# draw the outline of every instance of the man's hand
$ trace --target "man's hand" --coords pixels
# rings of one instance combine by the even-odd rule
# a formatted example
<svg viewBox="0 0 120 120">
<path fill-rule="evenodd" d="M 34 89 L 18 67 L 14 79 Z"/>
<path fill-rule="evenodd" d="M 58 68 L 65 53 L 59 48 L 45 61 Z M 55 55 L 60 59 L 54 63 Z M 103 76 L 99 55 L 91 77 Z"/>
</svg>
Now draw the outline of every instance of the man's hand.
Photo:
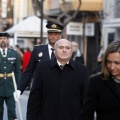
<svg viewBox="0 0 120 120">
<path fill-rule="evenodd" d="M 21 91 L 19 90 L 17 90 L 17 91 L 13 93 L 15 101 L 18 101 L 20 98 Z"/>
</svg>

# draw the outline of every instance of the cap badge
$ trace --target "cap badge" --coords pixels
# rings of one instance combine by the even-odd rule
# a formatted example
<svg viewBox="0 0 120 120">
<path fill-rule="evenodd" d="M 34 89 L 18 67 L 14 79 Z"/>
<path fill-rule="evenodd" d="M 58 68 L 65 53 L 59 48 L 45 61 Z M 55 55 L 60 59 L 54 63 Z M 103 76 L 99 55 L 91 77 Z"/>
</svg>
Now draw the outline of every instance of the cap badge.
<svg viewBox="0 0 120 120">
<path fill-rule="evenodd" d="M 57 25 L 56 24 L 52 24 L 51 28 L 52 27 L 53 28 L 57 28 Z"/>
<path fill-rule="evenodd" d="M 40 57 L 42 57 L 43 53 L 41 52 L 37 55 Z"/>
</svg>

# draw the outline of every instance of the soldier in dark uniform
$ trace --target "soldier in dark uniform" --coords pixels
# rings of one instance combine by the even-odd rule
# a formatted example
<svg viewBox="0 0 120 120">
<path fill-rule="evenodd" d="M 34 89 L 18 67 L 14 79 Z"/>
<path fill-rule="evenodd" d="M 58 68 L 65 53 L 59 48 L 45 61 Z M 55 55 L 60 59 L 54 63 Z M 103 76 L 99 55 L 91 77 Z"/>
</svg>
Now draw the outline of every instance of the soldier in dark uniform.
<svg viewBox="0 0 120 120">
<path fill-rule="evenodd" d="M 22 76 L 22 80 L 21 78 L 19 85 L 18 86 L 18 93 L 20 96 L 19 91 L 21 91 L 21 95 L 29 83 L 32 77 L 35 70 L 37 64 L 42 61 L 45 60 L 51 59 L 53 55 L 53 50 L 55 42 L 59 40 L 60 38 L 61 40 L 61 34 L 62 32 L 63 26 L 58 24 L 48 23 L 46 26 L 48 30 L 48 42 L 50 42 L 46 45 L 35 46 L 33 52 L 32 52 L 30 60 L 26 69 Z"/>
<path fill-rule="evenodd" d="M 15 105 L 15 101 L 13 95 L 14 90 L 14 86 L 12 78 L 12 71 L 13 71 L 15 75 L 16 83 L 18 83 L 21 77 L 20 63 L 18 59 L 18 55 L 16 51 L 12 49 L 8 48 L 8 40 L 9 34 L 5 32 L 1 32 L 3 33 L 0 33 L 0 120 L 3 120 L 4 103 L 5 100 L 7 108 L 8 116 L 8 120 L 16 120 L 16 114 L 15 110 L 16 106 Z"/>
</svg>

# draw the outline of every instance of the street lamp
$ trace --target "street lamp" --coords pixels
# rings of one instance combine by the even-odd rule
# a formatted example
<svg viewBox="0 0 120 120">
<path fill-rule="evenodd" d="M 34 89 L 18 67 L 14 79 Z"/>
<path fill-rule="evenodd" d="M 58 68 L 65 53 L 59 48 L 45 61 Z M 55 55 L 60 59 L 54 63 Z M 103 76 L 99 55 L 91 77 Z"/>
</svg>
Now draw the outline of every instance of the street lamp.
<svg viewBox="0 0 120 120">
<path fill-rule="evenodd" d="M 43 5 L 43 1 L 45 0 L 41 0 L 41 7 L 40 5 L 41 9 L 41 24 L 40 28 L 41 26 L 40 36 L 41 44 L 43 41 L 43 8 L 44 10 Z"/>
</svg>

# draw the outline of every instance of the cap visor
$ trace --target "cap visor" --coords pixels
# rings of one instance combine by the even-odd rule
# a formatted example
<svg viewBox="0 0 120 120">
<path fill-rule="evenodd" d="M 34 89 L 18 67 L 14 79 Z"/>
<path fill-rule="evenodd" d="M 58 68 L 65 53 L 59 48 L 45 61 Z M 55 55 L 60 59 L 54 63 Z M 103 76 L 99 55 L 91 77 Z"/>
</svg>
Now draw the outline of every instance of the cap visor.
<svg viewBox="0 0 120 120">
<path fill-rule="evenodd" d="M 61 32 L 61 30 L 55 29 L 48 29 L 48 32 Z"/>
</svg>

